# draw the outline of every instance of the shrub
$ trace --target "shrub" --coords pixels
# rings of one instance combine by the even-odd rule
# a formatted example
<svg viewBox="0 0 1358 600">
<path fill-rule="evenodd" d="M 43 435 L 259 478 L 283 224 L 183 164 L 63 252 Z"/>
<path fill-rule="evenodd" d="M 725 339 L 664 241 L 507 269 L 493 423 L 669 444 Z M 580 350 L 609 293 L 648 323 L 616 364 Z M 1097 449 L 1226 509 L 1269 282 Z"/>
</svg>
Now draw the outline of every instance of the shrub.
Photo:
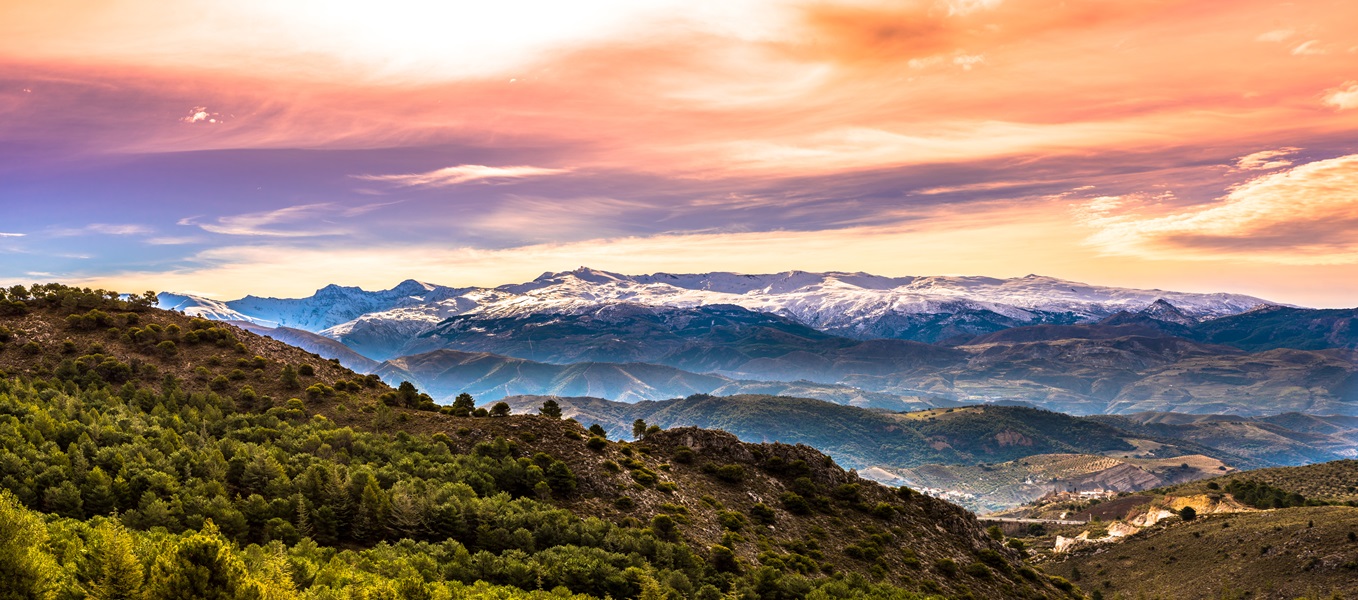
<svg viewBox="0 0 1358 600">
<path fill-rule="evenodd" d="M 673 517 L 667 514 L 661 514 L 655 516 L 652 520 L 650 530 L 658 537 L 665 540 L 673 540 L 677 538 L 677 522 Z"/>
<path fill-rule="evenodd" d="M 896 511 L 895 507 L 888 503 L 884 502 L 879 502 L 872 508 L 871 513 L 875 516 L 882 519 L 889 519 L 895 515 Z"/>
<path fill-rule="evenodd" d="M 673 461 L 683 464 L 690 464 L 694 461 L 695 455 L 694 451 L 690 448 L 686 446 L 681 446 L 673 453 Z"/>
<path fill-rule="evenodd" d="M 722 511 L 718 513 L 718 522 L 725 530 L 737 532 L 742 531 L 747 522 L 743 514 L 733 511 Z"/>
<path fill-rule="evenodd" d="M 812 508 L 809 502 L 802 496 L 793 492 L 786 492 L 780 496 L 780 500 L 786 510 L 793 514 L 800 515 L 806 515 L 812 513 Z"/>
<path fill-rule="evenodd" d="M 775 523 L 776 519 L 776 513 L 772 508 L 762 503 L 757 503 L 751 507 L 749 512 L 752 520 L 757 523 L 765 525 L 771 525 Z"/>
<path fill-rule="evenodd" d="M 935 561 L 934 565 L 936 570 L 949 577 L 955 576 L 960 571 L 955 561 L 950 558 L 942 558 Z"/>
<path fill-rule="evenodd" d="M 586 443 L 586 446 L 590 449 L 596 452 L 601 452 L 608 445 L 604 438 L 597 436 L 591 436 Z"/>
<path fill-rule="evenodd" d="M 650 486 L 655 484 L 658 479 L 654 473 L 645 469 L 638 469 L 631 471 L 631 479 L 644 486 Z"/>
<path fill-rule="evenodd" d="M 981 579 L 987 579 L 991 577 L 991 571 L 984 564 L 978 563 L 971 563 L 963 570 L 970 576 Z"/>
<path fill-rule="evenodd" d="M 738 464 L 726 464 L 720 466 L 710 463 L 704 465 L 702 470 L 722 481 L 729 483 L 738 483 L 743 481 L 746 475 L 744 467 Z"/>
<path fill-rule="evenodd" d="M 166 340 L 160 342 L 156 347 L 162 356 L 168 358 L 172 358 L 178 354 L 178 349 L 176 343 L 170 340 Z"/>
</svg>

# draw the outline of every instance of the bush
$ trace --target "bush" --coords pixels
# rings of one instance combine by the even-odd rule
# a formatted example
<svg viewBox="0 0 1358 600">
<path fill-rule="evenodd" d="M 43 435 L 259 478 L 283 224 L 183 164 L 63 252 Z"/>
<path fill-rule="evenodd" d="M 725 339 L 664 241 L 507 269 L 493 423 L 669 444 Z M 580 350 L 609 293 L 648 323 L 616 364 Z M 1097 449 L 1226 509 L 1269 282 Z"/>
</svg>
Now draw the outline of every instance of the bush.
<svg viewBox="0 0 1358 600">
<path fill-rule="evenodd" d="M 934 565 L 936 570 L 949 577 L 955 576 L 960 571 L 955 561 L 950 558 L 943 558 L 935 561 Z"/>
<path fill-rule="evenodd" d="M 224 376 L 218 375 L 209 382 L 209 387 L 211 390 L 219 392 L 224 391 L 230 387 L 230 381 Z"/>
<path fill-rule="evenodd" d="M 726 530 L 736 532 L 742 531 L 747 522 L 746 518 L 741 513 L 733 511 L 722 511 L 718 513 L 718 523 Z"/>
<path fill-rule="evenodd" d="M 1178 513 L 1180 517 L 1183 521 L 1191 521 L 1195 519 L 1197 515 L 1196 511 L 1193 507 L 1189 506 L 1184 506 Z"/>
<path fill-rule="evenodd" d="M 745 479 L 746 473 L 744 467 L 738 464 L 726 464 L 720 466 L 710 463 L 704 465 L 702 470 L 722 481 L 729 483 L 740 483 Z"/>
<path fill-rule="evenodd" d="M 987 579 L 991 577 L 991 571 L 984 564 L 978 563 L 973 563 L 968 565 L 964 570 L 970 576 L 981 579 Z"/>
<path fill-rule="evenodd" d="M 793 514 L 800 515 L 806 515 L 812 513 L 812 508 L 809 502 L 802 496 L 793 492 L 786 492 L 780 496 L 780 500 L 786 510 Z"/>
<path fill-rule="evenodd" d="M 711 548 L 709 560 L 713 568 L 720 572 L 734 573 L 739 571 L 739 563 L 733 551 L 728 547 L 721 545 L 715 545 Z"/>
<path fill-rule="evenodd" d="M 685 464 L 690 464 L 694 461 L 695 455 L 692 449 L 686 446 L 681 446 L 676 449 L 673 455 L 673 460 L 678 463 Z"/>
<path fill-rule="evenodd" d="M 170 340 L 166 340 L 160 342 L 156 347 L 162 356 L 168 358 L 172 358 L 178 354 L 178 348 L 175 342 Z"/>
<path fill-rule="evenodd" d="M 677 523 L 673 517 L 667 514 L 661 514 L 655 516 L 652 520 L 650 530 L 658 537 L 663 540 L 672 541 L 677 539 Z"/>
<path fill-rule="evenodd" d="M 765 525 L 771 525 L 775 523 L 776 519 L 776 513 L 772 508 L 762 503 L 757 503 L 751 507 L 749 512 L 752 520 L 757 523 Z"/>
<path fill-rule="evenodd" d="M 607 442 L 604 438 L 597 436 L 592 436 L 587 440 L 586 445 L 588 448 L 596 452 L 601 452 L 607 446 Z"/>
</svg>

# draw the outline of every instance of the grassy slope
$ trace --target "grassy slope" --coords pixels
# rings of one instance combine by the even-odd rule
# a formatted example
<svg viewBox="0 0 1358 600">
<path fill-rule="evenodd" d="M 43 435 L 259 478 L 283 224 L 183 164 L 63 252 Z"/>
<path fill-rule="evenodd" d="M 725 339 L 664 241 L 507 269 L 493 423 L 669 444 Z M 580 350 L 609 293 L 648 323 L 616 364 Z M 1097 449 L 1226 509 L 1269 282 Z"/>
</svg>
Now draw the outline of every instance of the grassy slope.
<svg viewBox="0 0 1358 600">
<path fill-rule="evenodd" d="M 1349 532 L 1358 531 L 1358 508 L 1329 506 L 1300 508 L 1204 517 L 1186 523 L 1178 522 L 1146 531 L 1120 543 L 1080 548 L 1060 560 L 1043 566 L 1048 572 L 1075 579 L 1087 591 L 1098 590 L 1103 597 L 1183 599 L 1207 598 L 1327 598 L 1332 592 L 1348 597 L 1358 593 L 1358 543 L 1348 539 Z"/>
<path fill-rule="evenodd" d="M 1206 493 L 1208 484 L 1213 482 L 1223 489 L 1231 481 L 1255 481 L 1300 494 L 1308 499 L 1336 503 L 1358 502 L 1358 460 L 1341 460 L 1324 463 L 1293 467 L 1266 468 L 1242 472 L 1168 488 L 1158 491 L 1179 494 Z"/>
</svg>

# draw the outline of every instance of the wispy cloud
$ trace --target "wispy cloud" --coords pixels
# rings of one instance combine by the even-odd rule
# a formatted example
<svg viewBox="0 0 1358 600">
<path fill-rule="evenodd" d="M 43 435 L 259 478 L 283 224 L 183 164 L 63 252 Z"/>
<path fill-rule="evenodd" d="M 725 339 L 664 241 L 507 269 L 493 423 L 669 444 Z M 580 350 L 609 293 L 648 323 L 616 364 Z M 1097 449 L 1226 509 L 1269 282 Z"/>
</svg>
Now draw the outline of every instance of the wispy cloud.
<svg viewBox="0 0 1358 600">
<path fill-rule="evenodd" d="M 551 240 L 561 241 L 561 232 L 569 232 L 572 239 L 583 239 L 628 233 L 627 222 L 632 218 L 650 221 L 658 220 L 657 210 L 662 213 L 668 211 L 649 203 L 606 197 L 552 198 L 529 196 L 509 195 L 494 207 L 482 212 L 466 221 L 469 228 L 480 233 L 509 235 L 514 238 L 536 242 Z"/>
<path fill-rule="evenodd" d="M 340 211 L 341 216 L 350 217 L 363 215 L 374 211 L 378 209 L 403 203 L 405 200 L 395 200 L 395 201 L 371 203 L 347 208 Z"/>
<path fill-rule="evenodd" d="M 313 237 L 344 234 L 344 230 L 331 226 L 315 227 L 316 223 L 320 222 L 320 217 L 334 209 L 330 203 L 316 203 L 314 204 L 298 205 L 274 210 L 219 217 L 209 222 L 201 222 L 202 217 L 189 217 L 179 220 L 178 224 L 184 226 L 196 226 L 205 231 L 224 235 L 276 237 Z"/>
<path fill-rule="evenodd" d="M 203 241 L 201 237 L 183 236 L 166 236 L 162 237 L 154 237 L 146 239 L 145 243 L 152 245 L 162 246 L 173 245 L 182 245 L 198 243 Z"/>
<path fill-rule="evenodd" d="M 1236 168 L 1240 170 L 1271 170 L 1291 166 L 1293 161 L 1287 158 L 1302 149 L 1294 147 L 1285 147 L 1275 150 L 1266 150 L 1253 153 L 1240 157 L 1236 162 Z"/>
<path fill-rule="evenodd" d="M 1358 154 L 1313 162 L 1256 178 L 1240 185 L 1215 202 L 1193 209 L 1168 212 L 1148 204 L 1145 197 L 1098 198 L 1081 206 L 1084 223 L 1098 229 L 1087 241 L 1109 253 L 1165 260 L 1204 259 L 1213 260 L 1226 258 L 1292 264 L 1358 264 L 1358 239 L 1352 235 L 1358 227 Z"/>
<path fill-rule="evenodd" d="M 66 227 L 51 229 L 50 234 L 55 237 L 72 237 L 92 234 L 121 236 L 134 235 L 149 235 L 155 231 L 149 226 L 137 224 L 118 224 L 97 223 L 79 227 Z"/>
<path fill-rule="evenodd" d="M 1327 90 L 1323 98 L 1324 103 L 1337 109 L 1342 110 L 1358 108 L 1358 81 L 1348 81 L 1338 87 Z"/>
<path fill-rule="evenodd" d="M 1296 31 L 1289 29 L 1279 29 L 1261 33 L 1254 39 L 1259 42 L 1272 42 L 1276 43 L 1285 41 L 1294 35 Z"/>
<path fill-rule="evenodd" d="M 367 181 L 390 183 L 403 187 L 442 187 L 477 181 L 490 181 L 554 175 L 569 172 L 571 169 L 548 168 L 529 166 L 516 166 L 496 167 L 469 164 L 438 169 L 422 173 L 379 175 L 354 175 L 355 178 Z"/>
<path fill-rule="evenodd" d="M 12 238 L 23 237 L 27 235 L 23 233 L 16 233 L 0 232 L 0 238 Z"/>
<path fill-rule="evenodd" d="M 1309 40 L 1294 47 L 1291 52 L 1293 56 L 1305 56 L 1322 55 L 1328 52 L 1321 44 L 1320 40 Z"/>
</svg>

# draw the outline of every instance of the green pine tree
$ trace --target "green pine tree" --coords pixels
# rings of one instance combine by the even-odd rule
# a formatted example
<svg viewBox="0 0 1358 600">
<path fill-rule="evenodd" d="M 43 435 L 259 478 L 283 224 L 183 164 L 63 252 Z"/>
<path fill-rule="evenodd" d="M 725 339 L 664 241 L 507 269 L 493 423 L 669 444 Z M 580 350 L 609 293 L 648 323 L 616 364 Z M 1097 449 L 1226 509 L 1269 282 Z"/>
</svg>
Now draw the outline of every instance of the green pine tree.
<svg viewBox="0 0 1358 600">
<path fill-rule="evenodd" d="M 455 399 L 451 407 L 454 416 L 463 417 L 469 417 L 475 408 L 475 402 L 472 396 L 466 393 L 461 393 Z"/>
<path fill-rule="evenodd" d="M 216 526 L 209 520 L 200 532 L 182 539 L 160 554 L 153 566 L 148 584 L 148 596 L 154 598 L 173 598 L 181 600 L 233 600 L 239 598 L 258 598 L 257 592 L 248 585 L 245 567 L 228 542 L 220 534 Z"/>
<path fill-rule="evenodd" d="M 7 490 L 0 490 L 0 541 L 0 579 L 0 600 L 26 600 L 55 598 L 60 568 L 47 550 L 48 531 L 42 520 L 34 513 L 24 508 L 15 496 Z"/>
<path fill-rule="evenodd" d="M 540 414 L 553 419 L 560 419 L 562 416 L 562 411 L 560 405 L 553 399 L 549 399 L 545 401 L 540 409 Z"/>
<path fill-rule="evenodd" d="M 116 519 L 110 519 L 103 522 L 96 528 L 94 550 L 91 554 L 91 580 L 85 585 L 87 597 L 93 600 L 132 600 L 140 598 L 144 577 L 142 564 L 134 551 L 135 540 Z"/>
</svg>

